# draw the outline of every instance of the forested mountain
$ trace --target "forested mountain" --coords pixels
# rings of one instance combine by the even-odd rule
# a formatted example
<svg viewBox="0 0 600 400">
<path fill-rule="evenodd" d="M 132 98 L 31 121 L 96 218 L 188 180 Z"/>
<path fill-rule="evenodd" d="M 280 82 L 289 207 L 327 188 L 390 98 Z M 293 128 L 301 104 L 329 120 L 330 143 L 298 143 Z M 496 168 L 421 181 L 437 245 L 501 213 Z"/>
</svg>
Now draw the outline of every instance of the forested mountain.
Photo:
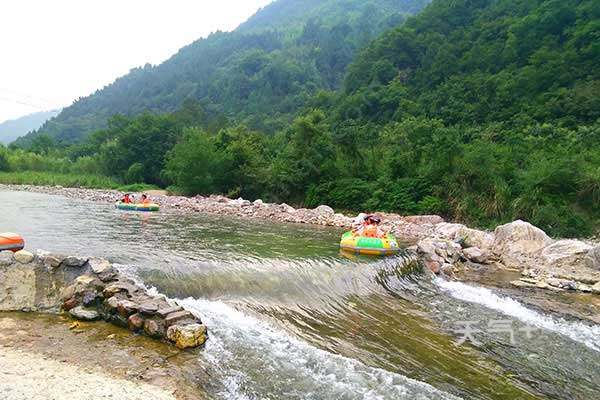
<svg viewBox="0 0 600 400">
<path fill-rule="evenodd" d="M 176 110 L 187 99 L 194 99 L 202 103 L 207 109 L 225 114 L 256 129 L 271 133 L 285 126 L 310 96 L 320 89 L 335 89 L 339 87 L 346 67 L 351 61 L 355 52 L 384 30 L 400 23 L 408 13 L 418 11 L 430 0 L 279 0 L 264 8 L 238 29 L 230 33 L 218 32 L 183 48 L 169 60 L 156 67 L 148 65 L 133 70 L 110 85 L 88 97 L 79 99 L 36 133 L 48 134 L 62 144 L 76 142 L 90 132 L 106 126 L 107 119 L 114 114 L 136 115 L 142 112 L 170 112 Z M 33 134 L 18 143 L 30 144 Z"/>
<path fill-rule="evenodd" d="M 83 143 L 64 149 L 42 134 L 34 140 L 35 157 L 23 152 L 5 150 L 5 169 L 17 170 L 28 163 L 54 170 L 107 174 L 126 183 L 149 182 L 188 194 L 218 193 L 312 206 L 325 203 L 339 209 L 436 214 L 483 228 L 519 218 L 529 221 L 554 235 L 580 237 L 598 232 L 600 217 L 600 3 L 596 0 L 434 0 L 423 12 L 383 34 L 360 50 L 349 65 L 325 63 L 319 70 L 319 54 L 336 54 L 350 38 L 358 40 L 359 24 L 329 51 L 322 50 L 337 28 L 309 19 L 299 36 L 281 36 L 280 32 L 218 34 L 184 49 L 164 66 L 139 70 L 109 88 L 63 112 L 58 122 L 84 121 L 98 110 L 109 115 L 109 99 L 122 99 L 122 107 L 147 99 L 149 109 L 157 97 L 177 112 L 112 118 L 107 128 L 94 133 Z M 180 76 L 211 76 L 211 80 L 193 84 Z M 178 108 L 188 89 L 200 95 Z M 85 119 L 76 116 L 81 107 L 89 107 Z M 259 25 L 251 21 L 244 29 L 251 31 Z M 163 71 L 172 71 L 165 87 Z M 116 96 L 121 93 L 133 93 L 131 99 Z M 277 7 L 263 10 L 278 15 Z M 195 61 L 193 54 L 206 56 Z M 177 85 L 185 81 L 187 90 Z"/>
<path fill-rule="evenodd" d="M 0 123 L 0 143 L 7 144 L 24 135 L 32 131 L 39 129 L 45 122 L 59 114 L 60 110 L 53 110 L 51 111 L 46 111 L 30 114 L 16 119 L 4 121 L 5 122 Z"/>
</svg>

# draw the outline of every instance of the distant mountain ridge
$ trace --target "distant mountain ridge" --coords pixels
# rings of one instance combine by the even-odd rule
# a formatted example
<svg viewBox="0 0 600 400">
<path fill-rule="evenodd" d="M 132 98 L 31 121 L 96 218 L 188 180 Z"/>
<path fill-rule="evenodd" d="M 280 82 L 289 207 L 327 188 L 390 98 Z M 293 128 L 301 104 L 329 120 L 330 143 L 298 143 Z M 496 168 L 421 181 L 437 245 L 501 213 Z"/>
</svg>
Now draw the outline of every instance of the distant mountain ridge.
<svg viewBox="0 0 600 400">
<path fill-rule="evenodd" d="M 201 103 L 206 110 L 222 113 L 255 129 L 270 133 L 282 128 L 306 104 L 308 99 L 321 89 L 338 89 L 341 85 L 346 67 L 352 60 L 356 52 L 382 32 L 401 23 L 405 17 L 427 5 L 430 0 L 278 0 L 262 9 L 232 33 L 218 32 L 184 47 L 168 60 L 157 66 L 147 65 L 133 70 L 113 83 L 89 96 L 77 100 L 57 117 L 37 131 L 18 141 L 21 145 L 27 145 L 35 135 L 48 134 L 59 143 L 67 144 L 77 142 L 92 132 L 105 127 L 108 118 L 116 114 L 134 115 L 144 112 L 171 112 L 179 108 L 185 100 L 192 99 Z"/>
<path fill-rule="evenodd" d="M 14 119 L 5 121 L 0 124 L 0 143 L 8 144 L 32 131 L 39 129 L 45 122 L 55 117 L 60 113 L 61 109 L 57 109 L 55 110 L 38 112 Z"/>
</svg>

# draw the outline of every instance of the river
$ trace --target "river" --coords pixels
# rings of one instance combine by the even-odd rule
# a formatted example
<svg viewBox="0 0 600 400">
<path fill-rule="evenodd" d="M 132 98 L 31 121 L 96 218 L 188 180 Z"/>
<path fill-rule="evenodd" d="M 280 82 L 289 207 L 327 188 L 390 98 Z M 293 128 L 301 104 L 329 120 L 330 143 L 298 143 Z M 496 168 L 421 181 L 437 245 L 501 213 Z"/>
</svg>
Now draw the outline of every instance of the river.
<svg viewBox="0 0 600 400">
<path fill-rule="evenodd" d="M 206 390 L 218 399 L 531 399 L 538 398 L 571 399 L 600 398 L 600 325 L 561 317 L 529 306 L 492 288 L 432 278 L 416 269 L 406 255 L 385 259 L 346 257 L 338 253 L 339 230 L 334 229 L 171 212 L 145 214 L 120 212 L 109 205 L 26 192 L 0 192 L 0 231 L 16 231 L 26 238 L 28 248 L 106 257 L 147 286 L 178 300 L 201 315 L 211 337 L 198 355 L 212 379 Z"/>
</svg>

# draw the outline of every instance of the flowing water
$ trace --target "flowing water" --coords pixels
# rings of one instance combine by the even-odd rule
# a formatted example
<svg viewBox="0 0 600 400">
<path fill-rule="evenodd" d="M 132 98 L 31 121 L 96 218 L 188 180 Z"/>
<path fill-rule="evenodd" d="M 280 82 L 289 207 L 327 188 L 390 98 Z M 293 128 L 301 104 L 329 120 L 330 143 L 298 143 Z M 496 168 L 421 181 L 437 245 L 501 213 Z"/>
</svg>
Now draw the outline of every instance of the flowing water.
<svg viewBox="0 0 600 400">
<path fill-rule="evenodd" d="M 178 300 L 199 314 L 209 329 L 210 338 L 199 355 L 212 379 L 207 390 L 218 399 L 448 399 L 452 398 L 505 399 L 553 398 L 566 399 L 600 399 L 600 325 L 564 319 L 529 307 L 492 289 L 429 277 L 406 254 L 386 259 L 344 257 L 337 248 L 341 231 L 334 229 L 165 212 L 150 214 L 120 212 L 108 205 L 32 193 L 0 192 L 0 231 L 14 231 L 26 236 L 28 248 L 106 257 L 147 286 Z"/>
</svg>

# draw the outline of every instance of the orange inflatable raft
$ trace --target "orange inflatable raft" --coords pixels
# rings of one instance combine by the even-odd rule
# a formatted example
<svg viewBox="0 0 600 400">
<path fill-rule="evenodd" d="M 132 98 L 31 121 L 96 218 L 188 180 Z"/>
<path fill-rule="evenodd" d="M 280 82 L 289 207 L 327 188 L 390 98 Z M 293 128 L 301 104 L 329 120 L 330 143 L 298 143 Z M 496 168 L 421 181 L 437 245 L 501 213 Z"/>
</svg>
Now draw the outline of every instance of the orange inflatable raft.
<svg viewBox="0 0 600 400">
<path fill-rule="evenodd" d="M 11 251 L 15 252 L 24 249 L 24 239 L 20 235 L 13 233 L 0 233 L 0 251 Z"/>
</svg>

